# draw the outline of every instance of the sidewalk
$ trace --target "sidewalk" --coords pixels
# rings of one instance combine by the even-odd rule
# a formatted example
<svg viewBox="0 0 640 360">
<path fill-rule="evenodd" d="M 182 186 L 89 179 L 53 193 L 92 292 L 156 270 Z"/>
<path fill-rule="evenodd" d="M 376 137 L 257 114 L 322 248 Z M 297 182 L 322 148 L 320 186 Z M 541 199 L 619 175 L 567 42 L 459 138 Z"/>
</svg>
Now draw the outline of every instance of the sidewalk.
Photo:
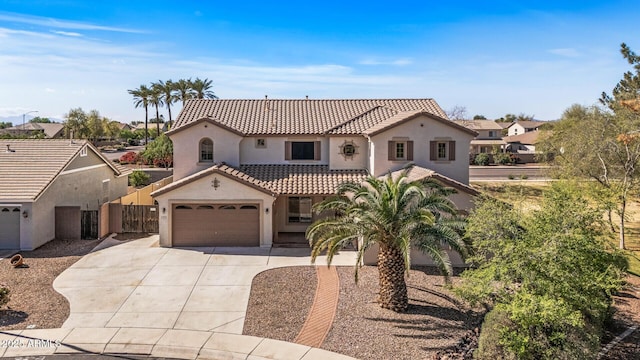
<svg viewBox="0 0 640 360">
<path fill-rule="evenodd" d="M 145 328 L 75 328 L 71 329 L 40 329 L 0 332 L 0 357 L 15 357 L 63 354 L 88 354 L 131 355 L 188 359 L 251 359 L 255 360 L 268 359 L 295 360 L 348 360 L 353 358 L 312 347 L 275 340 L 235 334 L 201 331 Z"/>
</svg>

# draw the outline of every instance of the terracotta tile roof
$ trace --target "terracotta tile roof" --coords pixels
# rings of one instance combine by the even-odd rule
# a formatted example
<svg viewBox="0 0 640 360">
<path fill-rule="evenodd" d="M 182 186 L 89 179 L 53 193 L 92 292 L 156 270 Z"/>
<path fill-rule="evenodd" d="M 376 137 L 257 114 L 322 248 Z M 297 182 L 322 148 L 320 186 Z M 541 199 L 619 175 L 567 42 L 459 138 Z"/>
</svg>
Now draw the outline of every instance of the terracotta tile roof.
<svg viewBox="0 0 640 360">
<path fill-rule="evenodd" d="M 4 129 L 2 132 L 5 133 L 17 134 L 35 132 L 42 132 L 48 138 L 53 138 L 61 135 L 64 128 L 64 124 L 60 123 L 26 123 Z"/>
<path fill-rule="evenodd" d="M 435 115 L 440 118 L 447 119 L 446 114 L 433 99 L 379 99 L 289 100 L 279 99 L 227 100 L 189 99 L 176 120 L 175 129 L 179 128 L 202 118 L 209 118 L 229 128 L 246 135 L 277 135 L 284 134 L 293 135 L 297 134 L 318 135 L 333 131 L 339 134 L 357 134 L 399 113 L 409 111 L 420 111 Z"/>
<path fill-rule="evenodd" d="M 107 163 L 118 175 L 125 174 L 112 163 L 102 157 L 96 149 L 84 140 L 76 140 L 72 143 L 66 139 L 44 139 L 40 140 L 28 139 L 2 139 L 0 143 L 0 200 L 35 200 L 48 187 L 51 182 L 78 154 L 85 145 L 91 149 Z M 11 151 L 6 151 L 8 146 Z"/>
<path fill-rule="evenodd" d="M 455 189 L 475 196 L 480 193 L 475 189 L 470 186 L 445 176 L 434 171 L 433 170 L 414 165 L 410 167 L 406 178 L 410 181 L 417 181 L 422 180 L 427 178 L 431 178 L 438 181 L 442 184 L 446 186 L 451 187 Z M 400 169 L 391 173 L 393 177 L 397 177 L 404 169 Z M 378 177 L 383 179 L 386 175 Z"/>
<path fill-rule="evenodd" d="M 368 175 L 367 170 L 330 170 L 328 165 L 242 165 L 241 170 L 255 178 L 263 181 L 268 184 L 274 191 L 280 194 L 301 195 L 309 194 L 318 195 L 328 195 L 335 194 L 339 185 L 345 182 L 353 182 L 358 183 L 363 181 Z"/>
<path fill-rule="evenodd" d="M 473 130 L 502 130 L 503 128 L 502 126 L 494 121 L 490 120 L 454 120 L 454 122 L 458 124 L 466 127 Z"/>
<path fill-rule="evenodd" d="M 231 177 L 249 186 L 270 194 L 275 196 L 276 194 L 269 183 L 255 178 L 248 174 L 240 170 L 224 164 L 215 164 L 215 165 L 183 178 L 157 190 L 151 193 L 151 196 L 157 196 L 166 193 L 202 178 L 214 174 L 219 174 Z"/>
<path fill-rule="evenodd" d="M 523 128 L 528 129 L 533 129 L 537 128 L 546 123 L 545 121 L 539 121 L 536 120 L 532 121 L 517 121 L 510 124 L 509 127 L 515 124 L 520 124 Z"/>
<path fill-rule="evenodd" d="M 551 133 L 550 131 L 539 130 L 537 131 L 530 131 L 523 134 L 515 135 L 511 136 L 503 137 L 503 140 L 508 143 L 519 143 L 529 145 L 534 145 L 540 141 L 543 138 Z"/>
</svg>

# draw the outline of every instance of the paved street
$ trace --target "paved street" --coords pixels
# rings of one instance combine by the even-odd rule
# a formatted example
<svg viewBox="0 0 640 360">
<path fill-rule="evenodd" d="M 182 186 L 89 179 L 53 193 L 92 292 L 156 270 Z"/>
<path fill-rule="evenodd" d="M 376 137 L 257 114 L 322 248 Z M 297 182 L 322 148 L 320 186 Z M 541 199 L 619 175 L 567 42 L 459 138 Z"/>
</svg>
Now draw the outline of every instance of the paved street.
<svg viewBox="0 0 640 360">
<path fill-rule="evenodd" d="M 515 165 L 513 166 L 470 166 L 469 171 L 470 181 L 508 180 L 509 180 L 509 175 L 513 175 L 515 179 L 521 179 L 524 174 L 528 180 L 544 180 L 548 178 L 546 174 L 547 166 L 531 165 Z"/>
</svg>

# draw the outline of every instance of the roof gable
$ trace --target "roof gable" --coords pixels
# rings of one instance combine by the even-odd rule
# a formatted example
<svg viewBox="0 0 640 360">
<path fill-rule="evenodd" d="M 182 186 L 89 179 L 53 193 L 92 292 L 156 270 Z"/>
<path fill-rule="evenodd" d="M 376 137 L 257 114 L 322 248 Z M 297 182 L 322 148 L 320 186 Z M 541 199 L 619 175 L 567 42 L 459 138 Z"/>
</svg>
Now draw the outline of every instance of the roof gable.
<svg viewBox="0 0 640 360">
<path fill-rule="evenodd" d="M 88 151 L 92 151 L 111 168 L 115 175 L 122 175 L 127 174 L 101 155 L 91 144 L 83 140 L 64 140 L 44 139 L 40 140 L 26 139 L 6 139 L 0 141 L 1 148 L 0 153 L 0 200 L 36 200 L 50 185 L 57 176 L 79 155 L 81 150 L 86 147 Z"/>
</svg>

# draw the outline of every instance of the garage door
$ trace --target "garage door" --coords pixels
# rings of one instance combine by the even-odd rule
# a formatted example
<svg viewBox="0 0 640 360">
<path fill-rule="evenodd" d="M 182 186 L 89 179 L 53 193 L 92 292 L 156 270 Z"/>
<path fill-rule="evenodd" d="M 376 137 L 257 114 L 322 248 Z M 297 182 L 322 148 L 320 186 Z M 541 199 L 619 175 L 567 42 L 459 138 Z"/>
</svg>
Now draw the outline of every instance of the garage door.
<svg viewBox="0 0 640 360">
<path fill-rule="evenodd" d="M 20 213 L 21 215 L 20 207 L 4 207 L 0 206 L 0 249 L 20 249 Z"/>
<path fill-rule="evenodd" d="M 259 206 L 255 204 L 175 204 L 172 209 L 172 238 L 173 246 L 259 246 L 260 237 L 259 214 Z"/>
</svg>

